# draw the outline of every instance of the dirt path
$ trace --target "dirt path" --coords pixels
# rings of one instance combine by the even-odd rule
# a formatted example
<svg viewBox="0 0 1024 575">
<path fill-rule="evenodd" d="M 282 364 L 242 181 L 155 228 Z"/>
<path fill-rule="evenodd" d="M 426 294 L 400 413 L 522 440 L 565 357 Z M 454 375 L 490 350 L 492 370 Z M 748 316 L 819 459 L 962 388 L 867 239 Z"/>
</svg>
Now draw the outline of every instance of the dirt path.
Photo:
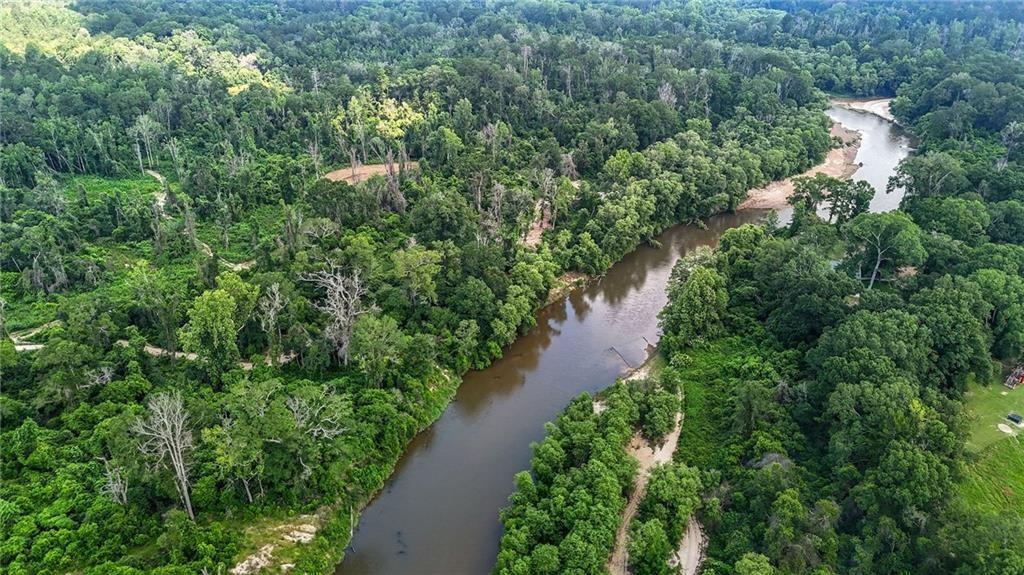
<svg viewBox="0 0 1024 575">
<path fill-rule="evenodd" d="M 18 332 L 9 334 L 17 352 L 33 351 L 44 348 L 45 344 L 35 343 L 27 340 L 29 340 L 43 330 L 60 324 L 57 319 L 45 324 L 32 328 Z"/>
<path fill-rule="evenodd" d="M 248 260 L 238 263 L 230 262 L 222 257 L 218 257 L 219 263 L 227 267 L 232 271 L 237 273 L 242 271 L 246 271 L 255 265 L 255 260 Z M 209 244 L 203 241 L 197 240 L 200 250 L 208 257 L 213 256 L 213 251 Z"/>
<path fill-rule="evenodd" d="M 171 219 L 171 216 L 164 211 L 167 200 L 167 196 L 166 192 L 167 186 L 165 177 L 157 171 L 150 169 L 145 169 L 145 173 L 156 179 L 161 185 L 161 190 L 155 193 L 156 202 L 163 214 L 163 219 Z M 248 270 L 255 264 L 255 260 L 249 260 L 238 263 L 229 262 L 223 258 L 219 258 L 220 263 L 224 265 L 233 271 L 238 272 Z M 201 251 L 208 256 L 212 256 L 213 252 L 210 246 L 204 242 L 199 241 L 199 246 Z"/>
<path fill-rule="evenodd" d="M 385 164 L 369 164 L 359 166 L 343 168 L 332 171 L 323 176 L 330 181 L 343 181 L 350 184 L 359 183 L 375 175 L 385 175 L 387 171 Z M 410 161 L 405 164 L 405 169 L 409 170 L 418 168 L 418 161 Z"/>
<path fill-rule="evenodd" d="M 523 245 L 530 248 L 535 248 L 541 244 L 543 232 L 552 227 L 551 222 L 551 211 L 546 200 L 537 200 L 534 212 L 535 214 L 534 219 L 523 241 Z"/>
<path fill-rule="evenodd" d="M 840 107 L 852 110 L 870 113 L 892 122 L 896 121 L 891 111 L 891 106 L 892 98 L 883 98 L 867 100 L 857 99 L 838 98 L 831 101 L 835 104 Z"/>
<path fill-rule="evenodd" d="M 148 344 L 142 349 L 148 354 L 155 357 L 160 357 L 171 356 L 172 354 L 169 350 Z M 177 359 L 184 359 L 192 361 L 197 360 L 198 356 L 194 353 L 179 352 L 173 352 L 173 356 Z M 278 359 L 278 364 L 283 365 L 289 363 L 298 356 L 294 353 L 282 354 Z M 254 366 L 253 362 L 241 361 L 237 363 L 243 370 L 248 371 L 252 370 Z M 119 340 L 115 343 L 126 348 L 129 344 L 128 340 Z M 265 365 L 271 365 L 269 357 L 265 359 Z"/>
<path fill-rule="evenodd" d="M 685 532 L 678 548 L 669 560 L 669 567 L 678 568 L 681 575 L 697 575 L 704 558 L 707 542 L 706 536 L 701 525 L 695 516 L 691 516 Z"/>
<path fill-rule="evenodd" d="M 46 324 L 24 331 L 10 334 L 10 338 L 14 342 L 16 351 L 21 352 L 34 351 L 44 348 L 46 344 L 25 341 L 44 329 L 58 324 L 57 319 Z M 169 350 L 152 345 L 146 344 L 142 350 L 152 357 L 166 357 L 172 354 Z M 193 361 L 198 359 L 197 354 L 178 351 L 173 353 L 173 358 Z M 298 357 L 295 352 L 287 354 L 283 354 L 278 357 L 278 365 L 285 365 Z M 238 365 L 245 371 L 253 370 L 254 363 L 247 361 L 239 361 Z M 126 348 L 130 343 L 126 340 L 117 340 L 115 344 Z M 266 365 L 272 365 L 269 357 L 265 359 Z"/>
<path fill-rule="evenodd" d="M 633 436 L 627 449 L 630 455 L 636 459 L 639 465 L 632 492 L 621 516 L 614 549 L 606 566 L 610 575 L 628 575 L 628 543 L 629 527 L 638 510 L 639 503 L 644 497 L 652 468 L 659 464 L 670 462 L 677 446 L 681 429 L 682 411 L 676 413 L 674 429 L 666 436 L 661 446 L 654 446 L 638 432 Z M 652 362 L 648 361 L 623 380 L 641 379 L 648 376 Z M 599 409 L 595 404 L 595 410 Z"/>
<path fill-rule="evenodd" d="M 833 123 L 830 130 L 831 135 L 840 139 L 844 144 L 840 147 L 831 149 L 828 153 L 824 162 L 796 176 L 782 180 L 775 181 L 761 188 L 755 188 L 750 190 L 746 199 L 739 205 L 738 209 L 777 209 L 786 207 L 788 198 L 794 191 L 794 177 L 812 177 L 816 174 L 823 173 L 834 178 L 847 179 L 851 177 L 859 167 L 855 160 L 860 146 L 860 132 L 848 129 L 838 123 Z"/>
</svg>

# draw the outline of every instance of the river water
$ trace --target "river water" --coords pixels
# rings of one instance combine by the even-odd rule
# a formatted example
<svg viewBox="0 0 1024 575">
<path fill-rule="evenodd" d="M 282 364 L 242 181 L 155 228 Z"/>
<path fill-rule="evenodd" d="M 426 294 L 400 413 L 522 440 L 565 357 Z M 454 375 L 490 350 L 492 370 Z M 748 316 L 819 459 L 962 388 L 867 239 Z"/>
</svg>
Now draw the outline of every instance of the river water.
<svg viewBox="0 0 1024 575">
<path fill-rule="evenodd" d="M 537 325 L 505 350 L 504 357 L 484 370 L 467 373 L 454 401 L 438 421 L 412 441 L 380 495 L 364 510 L 345 558 L 336 575 L 455 575 L 488 573 L 495 563 L 501 531 L 498 513 L 513 490 L 513 474 L 529 467 L 530 443 L 544 438 L 544 423 L 553 420 L 573 397 L 584 391 L 596 392 L 606 387 L 627 370 L 643 363 L 658 341 L 657 315 L 667 301 L 665 287 L 676 259 L 699 246 L 715 246 L 721 234 L 729 228 L 762 220 L 766 211 L 747 211 L 710 217 L 704 230 L 696 226 L 675 226 L 658 237 L 659 247 L 642 246 L 612 267 L 604 277 L 538 312 Z M 863 164 L 853 177 L 869 181 L 879 190 L 870 208 L 880 211 L 898 207 L 899 194 L 885 195 L 885 184 L 900 160 L 909 153 L 908 143 L 888 122 L 870 114 L 832 107 L 827 113 L 836 121 L 863 133 L 857 161 Z M 784 222 L 789 217 L 788 209 L 779 213 Z"/>
</svg>

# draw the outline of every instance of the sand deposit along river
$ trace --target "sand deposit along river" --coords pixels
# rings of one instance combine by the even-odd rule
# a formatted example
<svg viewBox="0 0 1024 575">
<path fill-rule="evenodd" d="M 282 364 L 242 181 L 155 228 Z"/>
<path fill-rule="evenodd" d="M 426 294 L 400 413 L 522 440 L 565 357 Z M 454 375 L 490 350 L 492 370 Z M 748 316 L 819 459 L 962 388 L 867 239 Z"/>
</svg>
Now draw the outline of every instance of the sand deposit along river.
<svg viewBox="0 0 1024 575">
<path fill-rule="evenodd" d="M 484 574 L 492 570 L 502 529 L 497 515 L 513 489 L 513 474 L 529 467 L 530 443 L 543 439 L 544 423 L 555 418 L 571 398 L 584 391 L 595 392 L 606 387 L 626 371 L 642 364 L 658 340 L 657 315 L 666 302 L 665 288 L 674 262 L 682 255 L 702 245 L 714 246 L 722 233 L 732 227 L 762 219 L 767 210 L 753 209 L 711 217 L 704 230 L 694 226 L 675 226 L 658 237 L 660 247 L 642 246 L 612 267 L 604 277 L 538 312 L 537 326 L 507 349 L 503 358 L 484 370 L 467 373 L 455 400 L 438 421 L 412 442 L 382 492 L 364 511 L 338 575 Z M 869 181 L 879 190 L 871 209 L 890 210 L 899 204 L 898 194 L 885 195 L 885 184 L 899 161 L 909 153 L 907 142 L 889 122 L 869 113 L 834 107 L 827 112 L 836 121 L 862 134 L 855 161 L 863 164 L 852 177 Z M 779 210 L 784 221 L 789 210 Z"/>
</svg>

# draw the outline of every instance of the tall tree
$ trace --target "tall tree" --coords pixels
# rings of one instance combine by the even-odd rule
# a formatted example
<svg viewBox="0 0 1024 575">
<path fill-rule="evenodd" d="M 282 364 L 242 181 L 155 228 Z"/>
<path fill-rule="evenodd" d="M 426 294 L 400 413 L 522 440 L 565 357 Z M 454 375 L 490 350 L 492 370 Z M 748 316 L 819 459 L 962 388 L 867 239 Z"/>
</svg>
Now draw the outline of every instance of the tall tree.
<svg viewBox="0 0 1024 575">
<path fill-rule="evenodd" d="M 368 290 L 362 281 L 359 269 L 346 273 L 332 263 L 329 269 L 306 274 L 301 278 L 326 291 L 324 300 L 316 304 L 317 308 L 329 316 L 330 322 L 324 332 L 325 338 L 331 343 L 337 356 L 347 366 L 350 356 L 349 348 L 355 323 L 358 317 L 373 310 L 374 306 L 365 306 L 362 301 Z"/>
<path fill-rule="evenodd" d="M 189 476 L 190 458 L 193 447 L 193 439 L 189 424 L 189 418 L 179 391 L 157 394 L 148 401 L 147 414 L 136 422 L 132 430 L 140 438 L 139 448 L 142 453 L 153 460 L 158 467 L 167 466 L 172 470 L 178 495 L 190 518 L 194 520 L 195 516 L 191 502 Z"/>
<path fill-rule="evenodd" d="M 906 214 L 899 212 L 887 212 L 883 213 L 867 213 L 859 215 L 850 222 L 846 229 L 850 244 L 856 250 L 852 255 L 858 265 L 858 276 L 863 277 L 864 267 L 871 270 L 867 288 L 871 289 L 879 278 L 884 265 L 895 267 L 919 265 L 923 262 L 926 254 L 921 242 L 921 233 L 919 228 Z"/>
<path fill-rule="evenodd" d="M 239 358 L 239 352 L 236 340 L 237 332 L 235 321 L 237 306 L 235 301 L 227 291 L 220 289 L 204 291 L 194 302 L 188 313 L 189 321 L 179 332 L 183 347 L 186 352 L 194 353 L 205 365 L 209 373 L 214 376 L 234 367 Z"/>
</svg>

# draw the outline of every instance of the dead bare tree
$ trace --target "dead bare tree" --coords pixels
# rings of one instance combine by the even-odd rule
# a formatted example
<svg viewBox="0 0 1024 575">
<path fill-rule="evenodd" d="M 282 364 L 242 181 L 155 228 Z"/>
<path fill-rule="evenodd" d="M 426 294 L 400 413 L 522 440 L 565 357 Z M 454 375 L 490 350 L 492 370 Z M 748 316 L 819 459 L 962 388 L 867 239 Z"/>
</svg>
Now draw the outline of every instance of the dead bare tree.
<svg viewBox="0 0 1024 575">
<path fill-rule="evenodd" d="M 331 391 L 325 384 L 318 394 L 305 397 L 297 395 L 286 398 L 286 405 L 291 412 L 295 422 L 296 429 L 316 439 L 332 439 L 347 431 L 344 421 L 351 411 L 351 407 L 347 400 Z"/>
<path fill-rule="evenodd" d="M 567 152 L 562 154 L 561 163 L 561 174 L 566 177 L 572 180 L 578 179 L 579 176 L 577 170 L 573 154 L 573 152 Z"/>
<path fill-rule="evenodd" d="M 199 243 L 196 230 L 195 216 L 191 206 L 191 201 L 188 201 L 188 196 L 185 196 L 184 211 L 184 215 L 183 219 L 185 236 L 189 239 L 190 243 L 195 249 L 199 249 Z"/>
<path fill-rule="evenodd" d="M 104 483 L 101 488 L 101 492 L 109 496 L 115 502 L 122 506 L 127 504 L 127 498 L 128 482 L 123 470 L 120 466 L 112 465 L 109 460 L 104 459 Z"/>
<path fill-rule="evenodd" d="M 136 137 L 136 146 L 140 139 L 144 147 L 148 166 L 152 168 L 153 164 L 152 148 L 161 128 L 159 123 L 154 120 L 147 114 L 142 114 L 136 118 L 134 125 L 128 131 Z M 139 153 L 140 166 L 141 164 L 141 153 Z"/>
<path fill-rule="evenodd" d="M 303 227 L 303 233 L 313 238 L 319 242 L 323 242 L 325 239 L 338 232 L 338 225 L 328 218 L 316 218 L 307 221 Z"/>
<path fill-rule="evenodd" d="M 482 213 L 482 196 L 486 181 L 486 176 L 483 172 L 478 170 L 471 175 L 469 181 L 469 185 L 475 201 L 475 207 L 478 213 Z"/>
<path fill-rule="evenodd" d="M 78 386 L 79 389 L 89 389 L 95 387 L 101 387 L 105 386 L 112 381 L 115 371 L 112 366 L 102 366 L 86 373 L 86 382 Z"/>
<path fill-rule="evenodd" d="M 142 148 L 139 141 L 137 139 L 133 144 L 133 148 L 137 159 L 140 172 L 144 172 L 143 158 L 142 153 Z"/>
<path fill-rule="evenodd" d="M 334 348 L 338 358 L 347 365 L 349 361 L 349 346 L 355 321 L 361 315 L 373 311 L 374 306 L 364 306 L 361 300 L 368 290 L 361 280 L 359 269 L 355 269 L 351 273 L 347 273 L 331 262 L 329 269 L 301 275 L 301 279 L 312 283 L 326 291 L 324 300 L 314 305 L 330 317 L 330 323 L 324 331 L 324 335 Z"/>
<path fill-rule="evenodd" d="M 673 87 L 669 82 L 663 82 L 658 91 L 659 95 L 659 99 L 668 106 L 673 108 L 676 106 L 677 100 Z"/>
<path fill-rule="evenodd" d="M 556 195 L 557 189 L 554 171 L 549 168 L 544 168 L 537 173 L 537 181 L 541 198 L 541 204 L 540 204 L 542 220 L 542 225 L 546 227 L 554 225 L 556 213 Z"/>
<path fill-rule="evenodd" d="M 312 162 L 317 179 L 323 176 L 322 167 L 322 158 L 318 140 L 308 142 L 307 147 L 307 152 Z"/>
<path fill-rule="evenodd" d="M 268 287 L 263 297 L 259 299 L 257 315 L 261 328 L 271 342 L 271 362 L 276 363 L 278 359 L 277 346 L 281 338 L 279 323 L 279 314 L 288 303 L 281 293 L 279 283 L 275 282 Z"/>
<path fill-rule="evenodd" d="M 498 127 L 493 123 L 487 123 L 481 130 L 481 137 L 485 144 L 490 150 L 492 161 L 494 161 L 496 157 L 499 132 Z"/>
<path fill-rule="evenodd" d="M 142 453 L 153 460 L 156 467 L 169 466 L 174 473 L 177 492 L 191 520 L 195 519 L 189 492 L 189 458 L 193 445 L 192 433 L 188 427 L 188 415 L 179 391 L 156 394 L 148 401 L 146 417 L 137 420 L 131 429 L 140 439 L 139 448 Z"/>
</svg>

